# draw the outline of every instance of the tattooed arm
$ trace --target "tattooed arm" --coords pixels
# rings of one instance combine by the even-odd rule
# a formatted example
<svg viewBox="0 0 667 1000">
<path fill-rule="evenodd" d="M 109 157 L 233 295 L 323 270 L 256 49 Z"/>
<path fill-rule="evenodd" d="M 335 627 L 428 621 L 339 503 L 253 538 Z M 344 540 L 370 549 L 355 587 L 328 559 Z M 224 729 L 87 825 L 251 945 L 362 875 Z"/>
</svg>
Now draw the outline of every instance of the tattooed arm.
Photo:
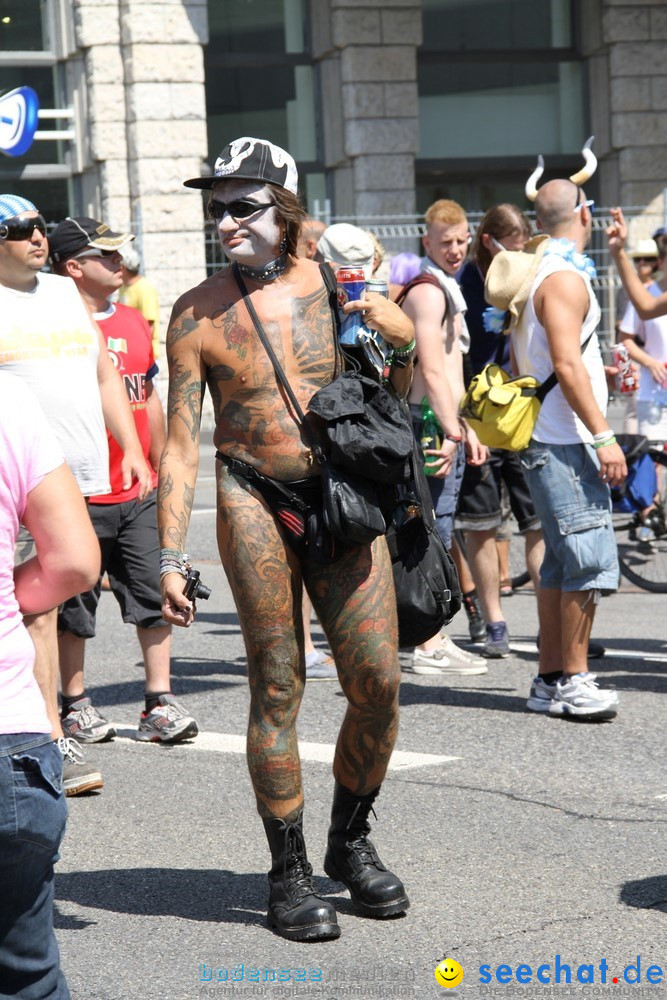
<svg viewBox="0 0 667 1000">
<path fill-rule="evenodd" d="M 161 548 L 180 554 L 184 553 L 188 528 L 193 503 L 199 456 L 200 423 L 205 377 L 201 353 L 201 331 L 190 307 L 180 311 L 177 301 L 167 334 L 166 349 L 169 367 L 169 386 L 167 420 L 167 440 L 160 460 L 158 492 L 158 526 Z M 162 612 L 164 620 L 176 625 L 187 626 L 194 620 L 194 606 L 183 595 L 183 577 L 176 571 L 161 576 Z"/>
</svg>

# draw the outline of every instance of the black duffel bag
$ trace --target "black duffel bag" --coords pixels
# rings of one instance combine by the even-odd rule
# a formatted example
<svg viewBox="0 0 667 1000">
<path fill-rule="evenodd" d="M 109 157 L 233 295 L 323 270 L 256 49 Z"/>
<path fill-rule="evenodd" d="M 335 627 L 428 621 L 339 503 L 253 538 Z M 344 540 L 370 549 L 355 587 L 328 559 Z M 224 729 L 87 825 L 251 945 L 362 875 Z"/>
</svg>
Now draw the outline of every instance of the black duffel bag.
<svg viewBox="0 0 667 1000">
<path fill-rule="evenodd" d="M 309 402 L 309 410 L 324 422 L 324 432 L 328 445 L 328 457 L 335 466 L 379 483 L 392 484 L 404 483 L 409 479 L 413 434 L 409 413 L 393 389 L 358 371 L 345 371 L 326 386 L 316 392 Z"/>
<path fill-rule="evenodd" d="M 421 456 L 415 440 L 411 455 L 412 479 L 407 488 L 401 490 L 403 496 L 396 508 L 386 535 L 392 562 L 399 628 L 399 648 L 405 648 L 419 645 L 435 635 L 452 620 L 461 607 L 462 596 L 456 567 L 435 528 L 435 519 L 430 494 L 423 471 Z"/>
</svg>

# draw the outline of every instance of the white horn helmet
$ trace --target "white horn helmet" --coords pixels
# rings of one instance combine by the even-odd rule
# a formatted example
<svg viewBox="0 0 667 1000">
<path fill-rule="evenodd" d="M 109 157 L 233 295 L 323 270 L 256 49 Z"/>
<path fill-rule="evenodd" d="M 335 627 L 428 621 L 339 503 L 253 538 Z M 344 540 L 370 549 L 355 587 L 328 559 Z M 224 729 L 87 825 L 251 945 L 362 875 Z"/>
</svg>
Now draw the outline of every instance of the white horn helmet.
<svg viewBox="0 0 667 1000">
<path fill-rule="evenodd" d="M 569 178 L 572 182 L 578 186 L 582 185 L 592 177 L 597 167 L 597 159 L 591 148 L 594 139 L 591 135 L 582 148 L 582 153 L 584 160 L 584 167 Z M 537 166 L 526 182 L 525 189 L 526 196 L 529 200 L 534 202 L 537 196 L 537 184 L 544 171 L 544 157 L 540 154 L 537 159 Z"/>
<path fill-rule="evenodd" d="M 591 147 L 595 136 L 590 136 L 582 148 L 582 153 L 584 160 L 584 164 L 583 168 L 569 178 L 572 182 L 578 186 L 582 185 L 592 177 L 596 170 L 598 161 Z"/>
</svg>

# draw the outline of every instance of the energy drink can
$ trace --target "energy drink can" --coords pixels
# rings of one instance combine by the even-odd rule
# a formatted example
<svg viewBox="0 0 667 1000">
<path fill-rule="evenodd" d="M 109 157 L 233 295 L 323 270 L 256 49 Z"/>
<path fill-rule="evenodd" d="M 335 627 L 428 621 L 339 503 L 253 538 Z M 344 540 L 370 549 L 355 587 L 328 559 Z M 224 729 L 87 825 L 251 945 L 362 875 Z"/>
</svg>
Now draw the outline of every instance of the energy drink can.
<svg viewBox="0 0 667 1000">
<path fill-rule="evenodd" d="M 363 326 L 363 319 L 359 310 L 347 315 L 341 310 L 347 302 L 363 299 L 365 294 L 366 284 L 363 268 L 351 267 L 340 267 L 337 272 L 338 298 L 339 313 L 341 321 L 341 326 L 339 340 L 341 344 L 353 345 L 357 343 L 359 333 Z"/>
<path fill-rule="evenodd" d="M 615 365 L 618 369 L 618 373 L 616 377 L 616 384 L 618 389 L 622 393 L 634 392 L 637 387 L 635 375 L 633 374 L 632 365 L 627 348 L 624 344 L 619 344 L 614 347 L 614 359 Z"/>
</svg>

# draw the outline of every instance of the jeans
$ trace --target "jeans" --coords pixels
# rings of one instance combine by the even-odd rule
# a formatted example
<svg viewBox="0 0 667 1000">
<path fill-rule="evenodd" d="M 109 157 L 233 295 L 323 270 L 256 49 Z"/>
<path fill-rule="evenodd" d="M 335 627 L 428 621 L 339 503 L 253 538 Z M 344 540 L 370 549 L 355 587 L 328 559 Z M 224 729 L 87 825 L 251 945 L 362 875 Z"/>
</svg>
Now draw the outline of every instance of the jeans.
<svg viewBox="0 0 667 1000">
<path fill-rule="evenodd" d="M 0 986 L 0 998 L 18 998 L 22 1000 L 70 1000 L 70 993 L 59 965 L 59 955 L 53 925 L 54 867 L 66 825 L 67 809 L 62 786 L 62 754 L 49 734 L 0 734 Z"/>
<path fill-rule="evenodd" d="M 456 509 L 465 467 L 465 453 L 463 445 L 459 443 L 453 465 L 445 477 L 426 476 L 435 515 L 436 529 L 446 549 L 451 549 Z M 422 427 L 421 408 L 413 404 L 410 407 L 413 431 L 418 442 L 420 441 Z"/>
<path fill-rule="evenodd" d="M 599 478 L 599 463 L 593 446 L 581 443 L 563 445 L 547 444 L 532 440 L 528 448 L 521 452 L 521 460 L 536 512 L 541 522 L 545 545 L 545 556 L 540 571 L 540 582 L 543 587 L 569 592 L 591 590 L 611 592 L 618 588 L 619 572 L 616 543 L 611 516 L 611 503 L 609 486 Z"/>
</svg>

